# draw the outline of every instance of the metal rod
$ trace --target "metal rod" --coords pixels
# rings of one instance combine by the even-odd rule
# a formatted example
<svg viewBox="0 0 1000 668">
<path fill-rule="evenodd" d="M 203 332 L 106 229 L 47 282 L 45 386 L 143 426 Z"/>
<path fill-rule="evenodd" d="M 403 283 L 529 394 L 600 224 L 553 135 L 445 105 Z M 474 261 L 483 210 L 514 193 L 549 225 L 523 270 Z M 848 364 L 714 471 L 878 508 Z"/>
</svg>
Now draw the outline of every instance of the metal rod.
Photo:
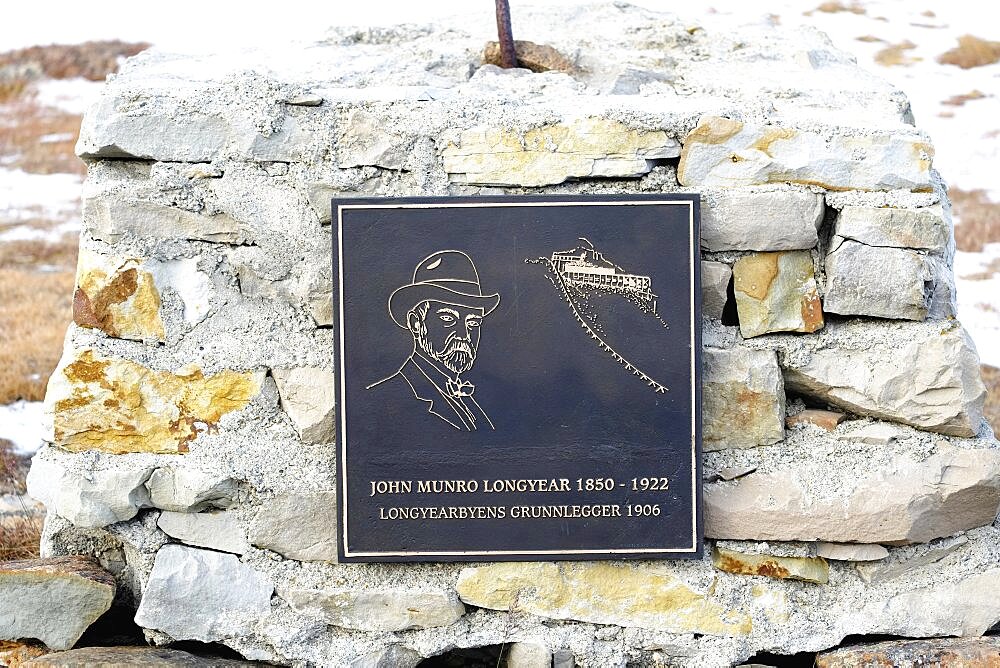
<svg viewBox="0 0 1000 668">
<path fill-rule="evenodd" d="M 513 68 L 517 67 L 517 58 L 512 33 L 509 4 L 508 0 L 495 0 L 496 10 L 496 17 L 501 59 L 501 67 L 506 68 Z"/>
</svg>

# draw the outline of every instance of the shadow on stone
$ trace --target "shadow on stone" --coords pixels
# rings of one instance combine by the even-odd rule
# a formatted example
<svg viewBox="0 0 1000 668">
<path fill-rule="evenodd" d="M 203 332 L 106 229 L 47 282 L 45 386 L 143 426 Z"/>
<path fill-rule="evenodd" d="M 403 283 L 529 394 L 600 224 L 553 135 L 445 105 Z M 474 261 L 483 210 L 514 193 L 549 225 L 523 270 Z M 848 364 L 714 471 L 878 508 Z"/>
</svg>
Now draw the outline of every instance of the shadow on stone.
<svg viewBox="0 0 1000 668">
<path fill-rule="evenodd" d="M 508 644 L 468 648 L 457 648 L 436 656 L 430 657 L 420 662 L 417 668 L 495 668 L 502 664 L 501 660 L 510 646 Z"/>
</svg>

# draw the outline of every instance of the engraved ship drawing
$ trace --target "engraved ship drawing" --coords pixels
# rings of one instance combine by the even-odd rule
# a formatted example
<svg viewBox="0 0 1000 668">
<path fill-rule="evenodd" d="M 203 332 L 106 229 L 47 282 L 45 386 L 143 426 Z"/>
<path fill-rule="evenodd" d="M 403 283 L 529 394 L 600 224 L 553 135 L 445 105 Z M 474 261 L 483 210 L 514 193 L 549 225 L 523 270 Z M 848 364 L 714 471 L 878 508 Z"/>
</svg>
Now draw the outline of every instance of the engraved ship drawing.
<svg viewBox="0 0 1000 668">
<path fill-rule="evenodd" d="M 648 317 L 656 320 L 663 329 L 669 327 L 657 313 L 657 296 L 652 290 L 651 280 L 649 276 L 630 273 L 607 258 L 587 239 L 579 238 L 583 244 L 569 250 L 553 252 L 549 258 L 524 259 L 526 263 L 544 265 L 548 270 L 547 279 L 559 290 L 562 300 L 568 305 L 575 320 L 600 349 L 612 357 L 615 361 L 658 393 L 665 393 L 669 389 L 645 372 L 619 352 L 609 339 L 598 315 L 599 310 L 589 299 L 595 294 L 618 295 L 625 299 Z"/>
</svg>

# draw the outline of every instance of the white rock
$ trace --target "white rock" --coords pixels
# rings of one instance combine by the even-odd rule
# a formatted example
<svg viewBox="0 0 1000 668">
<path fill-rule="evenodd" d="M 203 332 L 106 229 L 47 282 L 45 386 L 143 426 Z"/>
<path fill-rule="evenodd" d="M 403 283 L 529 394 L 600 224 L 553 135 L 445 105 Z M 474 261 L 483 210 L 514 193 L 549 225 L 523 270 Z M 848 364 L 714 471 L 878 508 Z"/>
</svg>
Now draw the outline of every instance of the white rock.
<svg viewBox="0 0 1000 668">
<path fill-rule="evenodd" d="M 136 623 L 143 628 L 161 631 L 176 640 L 197 640 L 203 642 L 213 642 L 235 634 L 246 633 L 253 624 L 269 612 L 273 584 L 266 578 L 241 562 L 234 555 L 171 544 L 159 549 L 135 618 Z"/>
<path fill-rule="evenodd" d="M 823 472 L 823 491 L 818 491 L 816 482 L 794 470 L 752 473 L 735 481 L 704 485 L 705 537 L 720 539 L 900 544 L 923 542 L 992 523 L 1000 506 L 1000 451 L 946 448 L 922 461 L 902 457 L 859 478 L 851 467 Z"/>
<path fill-rule="evenodd" d="M 905 209 L 885 207 L 845 206 L 840 212 L 835 222 L 834 233 L 838 236 L 872 246 L 921 249 L 932 251 L 944 251 L 947 247 L 951 236 L 950 221 L 944 217 L 942 207 L 937 205 L 919 209 Z"/>
<path fill-rule="evenodd" d="M 282 409 L 289 415 L 303 441 L 307 443 L 325 443 L 332 442 L 334 435 L 334 389 L 335 377 L 332 371 L 319 368 L 272 369 L 272 373 L 278 388 Z"/>
<path fill-rule="evenodd" d="M 99 566 L 95 558 L 80 556 L 61 557 L 0 562 L 0 640 L 17 640 L 31 638 L 41 640 L 52 650 L 65 650 L 73 646 L 90 625 L 109 609 L 115 596 L 115 581 L 113 576 Z M 12 663 L 3 661 L 4 665 L 23 665 Z"/>
<path fill-rule="evenodd" d="M 854 441 L 867 444 L 878 445 L 887 445 L 898 439 L 901 433 L 899 428 L 890 424 L 877 422 L 837 434 L 837 438 L 841 440 Z"/>
<path fill-rule="evenodd" d="M 356 658 L 349 664 L 349 668 L 414 668 L 424 659 L 419 653 L 402 645 L 394 644 L 382 649 L 373 651 Z"/>
<path fill-rule="evenodd" d="M 505 664 L 506 668 L 552 668 L 552 654 L 545 645 L 531 642 L 515 642 L 510 645 L 507 652 Z"/>
<path fill-rule="evenodd" d="M 778 182 L 787 182 L 818 186 L 833 190 L 847 189 L 878 190 L 904 189 L 922 191 L 931 190 L 930 168 L 933 151 L 925 137 L 901 128 L 898 134 L 884 133 L 823 136 L 817 133 L 777 126 L 753 125 L 715 116 L 705 116 L 684 140 L 678 171 L 678 181 L 684 186 L 740 186 Z"/>
<path fill-rule="evenodd" d="M 451 625 L 465 614 L 465 608 L 454 592 L 442 590 L 434 591 L 418 591 L 407 589 L 357 588 L 335 588 L 321 589 L 293 587 L 279 591 L 279 595 L 297 611 L 322 619 L 326 623 L 346 628 L 364 631 L 398 631 L 439 627 Z"/>
<path fill-rule="evenodd" d="M 816 556 L 834 560 L 859 562 L 876 561 L 883 559 L 889 555 L 888 549 L 879 544 L 854 544 L 821 542 L 816 544 Z"/>
<path fill-rule="evenodd" d="M 942 560 L 968 545 L 970 541 L 966 535 L 962 534 L 926 545 L 919 545 L 904 551 L 899 550 L 889 558 L 881 561 L 862 564 L 858 564 L 856 569 L 861 578 L 868 584 L 875 585 L 907 576 L 913 576 L 923 569 L 929 569 Z M 916 554 L 904 554 L 905 551 L 916 551 Z"/>
<path fill-rule="evenodd" d="M 826 285 L 823 307 L 826 312 L 844 315 L 862 315 L 886 318 L 917 320 L 925 320 L 934 293 L 935 277 L 932 266 L 924 255 L 910 249 L 872 246 L 836 237 L 831 250 L 826 257 Z"/>
<path fill-rule="evenodd" d="M 705 452 L 730 448 L 746 448 L 774 443 L 784 438 L 785 398 L 782 375 L 774 352 L 742 349 L 726 350 L 708 348 L 703 351 L 703 439 Z"/>
<path fill-rule="evenodd" d="M 809 249 L 817 245 L 817 231 L 824 218 L 824 199 L 821 194 L 799 190 L 755 190 L 723 191 L 705 195 L 705 204 L 702 209 L 701 247 L 709 251 L 743 250 L 772 251 Z"/>
<path fill-rule="evenodd" d="M 727 264 L 722 262 L 708 261 L 701 261 L 702 312 L 703 316 L 720 320 L 728 297 L 728 288 L 732 275 L 732 268 Z"/>
<path fill-rule="evenodd" d="M 206 508 L 225 508 L 232 504 L 237 490 L 236 482 L 230 478 L 221 475 L 208 473 L 194 468 L 161 467 L 156 469 L 149 478 L 147 485 L 151 505 L 166 511 L 183 512 L 197 512 Z"/>
<path fill-rule="evenodd" d="M 951 582 L 943 582 L 892 597 L 886 602 L 872 602 L 864 607 L 861 613 L 879 619 L 884 633 L 916 637 L 951 636 L 981 636 L 1000 620 L 1000 568 L 995 568 Z"/>
<path fill-rule="evenodd" d="M 146 268 L 153 276 L 161 295 L 166 287 L 176 292 L 183 302 L 184 307 L 183 318 L 188 325 L 193 326 L 202 322 L 210 312 L 213 293 L 213 286 L 207 275 L 198 269 L 198 258 L 185 258 L 171 261 L 151 261 L 146 263 Z"/>
<path fill-rule="evenodd" d="M 239 243 L 243 236 L 240 223 L 227 214 L 204 215 L 147 201 L 129 200 L 110 194 L 98 194 L 85 197 L 83 201 L 83 216 L 84 226 L 95 238 L 112 243 L 119 241 L 126 234 L 154 238 L 178 238 L 223 243 Z"/>
<path fill-rule="evenodd" d="M 105 464 L 106 468 L 86 470 L 68 466 L 67 455 L 54 456 L 51 452 L 44 452 L 35 458 L 27 477 L 28 492 L 31 496 L 45 505 L 48 511 L 67 519 L 78 527 L 96 528 L 133 518 L 138 512 L 139 508 L 149 506 L 149 497 L 145 484 L 153 470 L 153 466 L 119 466 L 117 461 Z"/>
<path fill-rule="evenodd" d="M 165 511 L 160 514 L 156 525 L 168 535 L 190 545 L 242 555 L 251 548 L 240 525 L 230 513 L 223 511 L 191 513 Z"/>
<path fill-rule="evenodd" d="M 462 131 L 457 142 L 450 142 L 442 152 L 444 167 L 452 182 L 488 185 L 542 186 L 561 183 L 569 179 L 583 177 L 635 177 L 648 173 L 653 167 L 653 160 L 677 157 L 681 148 L 676 140 L 660 130 L 634 130 L 618 121 L 599 118 L 581 118 L 530 129 L 522 133 L 498 127 L 481 126 Z"/>
<path fill-rule="evenodd" d="M 336 145 L 340 168 L 348 168 L 362 166 L 374 166 L 395 170 L 402 169 L 413 144 L 413 138 L 406 138 L 379 124 L 378 119 L 362 109 L 354 109 L 348 115 L 344 130 Z"/>
<path fill-rule="evenodd" d="M 809 361 L 802 364 L 790 363 L 784 368 L 786 389 L 817 398 L 855 413 L 908 424 L 918 428 L 950 435 L 968 437 L 977 434 L 982 421 L 986 391 L 981 379 L 978 355 L 966 332 L 959 327 L 946 326 L 945 331 L 902 330 L 896 345 L 888 346 L 876 345 L 863 350 L 827 348 L 813 352 Z"/>
<path fill-rule="evenodd" d="M 281 495 L 265 501 L 257 510 L 254 521 L 248 531 L 249 542 L 258 547 L 274 551 L 288 558 L 303 561 L 337 561 L 336 491 L 325 491 Z"/>
</svg>

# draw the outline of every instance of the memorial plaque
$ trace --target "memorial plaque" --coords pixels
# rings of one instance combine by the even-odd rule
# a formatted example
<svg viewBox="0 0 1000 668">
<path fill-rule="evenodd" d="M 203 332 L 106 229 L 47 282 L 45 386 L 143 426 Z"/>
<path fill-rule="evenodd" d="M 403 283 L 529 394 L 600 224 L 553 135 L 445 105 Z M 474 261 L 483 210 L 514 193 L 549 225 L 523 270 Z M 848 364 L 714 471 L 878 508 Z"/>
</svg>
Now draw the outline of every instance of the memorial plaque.
<svg viewBox="0 0 1000 668">
<path fill-rule="evenodd" d="M 333 200 L 339 530 L 342 561 L 472 561 L 650 558 L 693 558 L 701 556 L 700 477 L 700 317 L 698 196 L 657 194 L 634 196 L 503 197 Z"/>
</svg>

